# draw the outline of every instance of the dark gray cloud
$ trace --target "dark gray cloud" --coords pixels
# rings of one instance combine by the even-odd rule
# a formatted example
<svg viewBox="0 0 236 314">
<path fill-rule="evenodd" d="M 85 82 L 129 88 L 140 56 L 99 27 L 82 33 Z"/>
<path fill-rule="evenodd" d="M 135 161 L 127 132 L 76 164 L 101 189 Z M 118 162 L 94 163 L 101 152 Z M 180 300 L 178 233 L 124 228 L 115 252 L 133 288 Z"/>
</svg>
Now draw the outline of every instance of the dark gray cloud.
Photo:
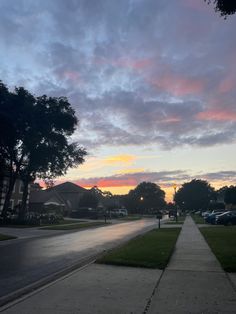
<svg viewBox="0 0 236 314">
<path fill-rule="evenodd" d="M 36 94 L 63 95 L 67 96 L 78 113 L 81 126 L 74 137 L 89 148 L 93 147 L 115 145 L 131 145 L 144 146 L 150 144 L 157 145 L 165 149 L 170 149 L 184 145 L 204 147 L 236 142 L 236 111 L 235 107 L 236 87 L 236 65 L 235 58 L 236 40 L 234 34 L 236 23 L 236 16 L 229 17 L 225 22 L 206 3 L 186 0 L 175 1 L 137 0 L 125 0 L 117 1 L 103 0 L 91 1 L 59 0 L 43 1 L 24 0 L 14 1 L 2 0 L 0 4 L 0 55 L 1 61 L 0 78 L 11 86 L 16 85 L 24 85 Z"/>
</svg>

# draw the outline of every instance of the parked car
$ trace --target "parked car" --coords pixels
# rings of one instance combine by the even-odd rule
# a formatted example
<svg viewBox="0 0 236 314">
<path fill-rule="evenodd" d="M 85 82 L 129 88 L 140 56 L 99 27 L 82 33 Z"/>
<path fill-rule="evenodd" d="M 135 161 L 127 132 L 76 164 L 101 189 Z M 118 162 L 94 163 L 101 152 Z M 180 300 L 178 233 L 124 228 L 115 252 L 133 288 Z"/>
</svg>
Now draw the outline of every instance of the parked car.
<svg viewBox="0 0 236 314">
<path fill-rule="evenodd" d="M 227 212 L 226 212 L 216 217 L 216 224 L 231 225 L 236 225 L 236 211 L 229 211 Z"/>
<path fill-rule="evenodd" d="M 213 224 L 217 223 L 216 222 L 216 218 L 217 216 L 222 214 L 224 213 L 223 211 L 219 211 L 219 212 L 212 213 L 209 215 L 204 217 L 206 223 Z"/>
<path fill-rule="evenodd" d="M 202 212 L 201 214 L 204 219 L 213 213 L 210 211 L 204 211 L 206 212 Z"/>
<path fill-rule="evenodd" d="M 120 209 L 112 209 L 110 212 L 112 217 L 123 217 L 128 215 L 128 213 L 126 209 L 122 209 L 122 208 Z"/>
</svg>

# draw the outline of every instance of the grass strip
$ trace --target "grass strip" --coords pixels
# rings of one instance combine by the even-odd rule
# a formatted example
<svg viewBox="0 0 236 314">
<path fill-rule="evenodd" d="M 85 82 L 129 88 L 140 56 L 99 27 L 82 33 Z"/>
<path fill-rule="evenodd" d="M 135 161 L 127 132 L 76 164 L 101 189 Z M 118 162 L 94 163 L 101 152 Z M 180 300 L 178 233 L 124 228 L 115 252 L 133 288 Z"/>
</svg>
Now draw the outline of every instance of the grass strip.
<svg viewBox="0 0 236 314">
<path fill-rule="evenodd" d="M 236 272 L 236 226 L 228 227 L 223 226 L 218 228 L 206 227 L 200 229 L 201 233 L 202 233 L 213 252 L 216 256 L 224 270 L 228 272 Z"/>
<path fill-rule="evenodd" d="M 131 240 L 124 245 L 111 251 L 96 261 L 99 263 L 116 265 L 131 266 L 136 267 L 155 268 L 164 269 L 166 266 L 170 258 L 172 253 L 181 228 L 174 228 L 166 229 L 155 229 L 143 235 Z"/>
<path fill-rule="evenodd" d="M 205 224 L 205 222 L 204 218 L 198 215 L 196 215 L 192 214 L 191 216 L 197 225 L 198 224 Z"/>
<path fill-rule="evenodd" d="M 15 239 L 17 238 L 13 236 L 3 235 L 5 234 L 0 234 L 0 241 L 2 241 L 11 239 Z"/>
<path fill-rule="evenodd" d="M 72 230 L 83 229 L 88 228 L 101 226 L 110 225 L 110 223 L 100 222 L 89 222 L 87 223 L 76 223 L 65 225 L 52 225 L 45 227 L 40 228 L 40 229 L 47 230 Z"/>
</svg>

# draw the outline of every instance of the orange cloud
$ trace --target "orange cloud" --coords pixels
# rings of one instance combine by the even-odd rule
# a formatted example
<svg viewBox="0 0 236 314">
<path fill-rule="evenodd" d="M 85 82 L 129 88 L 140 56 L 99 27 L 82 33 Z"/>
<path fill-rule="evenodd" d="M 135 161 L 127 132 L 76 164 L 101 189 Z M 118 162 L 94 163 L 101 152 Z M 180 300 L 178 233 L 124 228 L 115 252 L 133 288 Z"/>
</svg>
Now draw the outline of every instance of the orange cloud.
<svg viewBox="0 0 236 314">
<path fill-rule="evenodd" d="M 125 163 L 129 163 L 129 164 L 133 162 L 136 158 L 134 155 L 122 154 L 124 155 L 120 155 L 110 156 L 104 159 L 105 164 L 116 164 Z"/>
<path fill-rule="evenodd" d="M 161 89 L 167 91 L 172 94 L 176 96 L 183 96 L 189 94 L 196 94 L 201 93 L 204 89 L 204 82 L 198 79 L 188 78 L 186 78 L 171 74 L 166 74 L 161 77 L 157 79 L 151 80 L 151 83 Z"/>
<path fill-rule="evenodd" d="M 220 110 L 220 109 L 218 110 L 210 110 L 198 113 L 197 115 L 197 119 L 202 120 L 206 120 L 223 121 L 236 121 L 236 112 L 229 111 L 225 110 Z"/>
</svg>

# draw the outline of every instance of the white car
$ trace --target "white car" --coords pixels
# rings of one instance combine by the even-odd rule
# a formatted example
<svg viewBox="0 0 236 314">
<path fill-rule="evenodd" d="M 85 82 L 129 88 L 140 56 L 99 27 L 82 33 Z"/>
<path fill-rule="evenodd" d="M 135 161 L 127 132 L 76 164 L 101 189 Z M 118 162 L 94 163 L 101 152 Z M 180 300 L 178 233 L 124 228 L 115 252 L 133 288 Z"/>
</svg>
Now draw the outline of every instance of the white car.
<svg viewBox="0 0 236 314">
<path fill-rule="evenodd" d="M 128 215 L 128 213 L 126 209 L 120 208 L 122 209 L 115 209 L 111 210 L 111 214 L 119 217 L 123 217 Z"/>
</svg>

